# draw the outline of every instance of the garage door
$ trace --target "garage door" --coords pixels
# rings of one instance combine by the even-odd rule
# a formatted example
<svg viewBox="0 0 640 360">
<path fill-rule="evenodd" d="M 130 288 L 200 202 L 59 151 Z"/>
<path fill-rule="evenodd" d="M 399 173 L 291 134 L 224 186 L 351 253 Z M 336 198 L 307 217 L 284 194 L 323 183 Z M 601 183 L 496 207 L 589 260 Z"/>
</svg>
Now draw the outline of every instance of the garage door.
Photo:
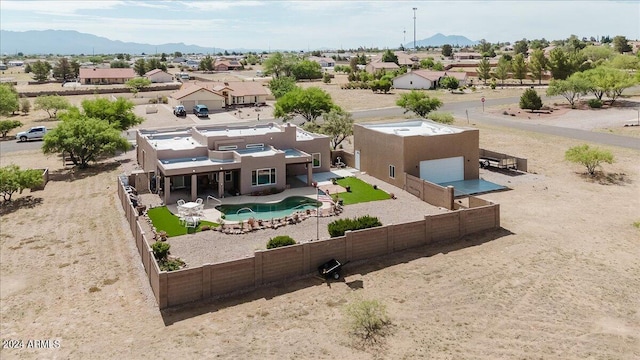
<svg viewBox="0 0 640 360">
<path fill-rule="evenodd" d="M 455 181 L 464 180 L 464 158 L 462 157 L 456 157 L 433 160 L 421 161 L 420 164 L 420 178 L 435 183 L 441 183 Z"/>
<path fill-rule="evenodd" d="M 185 100 L 187 101 L 182 101 L 182 103 L 184 106 L 188 114 L 191 114 L 194 106 L 196 105 L 196 102 L 193 100 Z"/>
</svg>

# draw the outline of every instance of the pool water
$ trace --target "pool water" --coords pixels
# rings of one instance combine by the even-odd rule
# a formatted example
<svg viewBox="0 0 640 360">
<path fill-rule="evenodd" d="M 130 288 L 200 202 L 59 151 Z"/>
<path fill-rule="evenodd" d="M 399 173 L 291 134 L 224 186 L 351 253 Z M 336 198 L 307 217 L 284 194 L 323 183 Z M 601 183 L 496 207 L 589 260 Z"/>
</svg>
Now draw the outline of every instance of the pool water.
<svg viewBox="0 0 640 360">
<path fill-rule="evenodd" d="M 321 202 L 311 198 L 302 196 L 292 196 L 284 199 L 278 202 L 268 203 L 252 203 L 236 204 L 220 205 L 215 208 L 225 215 L 225 220 L 232 221 L 243 221 L 251 218 L 265 220 L 269 220 L 273 218 L 280 218 L 291 215 L 296 212 L 300 211 L 304 211 L 308 209 L 316 209 L 322 205 Z"/>
</svg>

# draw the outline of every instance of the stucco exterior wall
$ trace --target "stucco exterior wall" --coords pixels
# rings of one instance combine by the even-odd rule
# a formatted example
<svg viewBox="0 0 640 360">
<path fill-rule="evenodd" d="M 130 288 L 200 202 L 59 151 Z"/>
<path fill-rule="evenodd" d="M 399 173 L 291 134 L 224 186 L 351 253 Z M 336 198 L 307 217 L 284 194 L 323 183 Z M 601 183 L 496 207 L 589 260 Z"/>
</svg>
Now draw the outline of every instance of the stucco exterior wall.
<svg viewBox="0 0 640 360">
<path fill-rule="evenodd" d="M 403 138 L 400 136 L 387 134 L 356 124 L 354 126 L 354 153 L 360 150 L 360 170 L 366 172 L 370 175 L 400 188 L 404 187 L 404 166 L 403 157 L 404 153 Z M 395 166 L 395 178 L 389 177 L 389 165 Z"/>
<path fill-rule="evenodd" d="M 393 84 L 394 88 L 399 89 L 431 89 L 434 85 L 431 81 L 415 74 L 409 73 L 404 75 L 397 78 L 393 80 Z"/>
</svg>

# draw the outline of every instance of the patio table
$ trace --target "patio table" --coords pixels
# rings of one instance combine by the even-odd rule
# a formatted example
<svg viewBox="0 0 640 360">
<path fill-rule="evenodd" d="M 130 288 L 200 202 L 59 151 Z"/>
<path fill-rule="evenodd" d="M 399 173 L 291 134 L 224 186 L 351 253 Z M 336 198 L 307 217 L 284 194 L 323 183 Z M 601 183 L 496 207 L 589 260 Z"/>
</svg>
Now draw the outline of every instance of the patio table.
<svg viewBox="0 0 640 360">
<path fill-rule="evenodd" d="M 202 210 L 202 204 L 199 204 L 195 202 L 187 202 L 183 205 L 178 207 L 178 208 L 184 210 L 189 216 L 196 215 L 197 215 L 198 212 Z"/>
</svg>

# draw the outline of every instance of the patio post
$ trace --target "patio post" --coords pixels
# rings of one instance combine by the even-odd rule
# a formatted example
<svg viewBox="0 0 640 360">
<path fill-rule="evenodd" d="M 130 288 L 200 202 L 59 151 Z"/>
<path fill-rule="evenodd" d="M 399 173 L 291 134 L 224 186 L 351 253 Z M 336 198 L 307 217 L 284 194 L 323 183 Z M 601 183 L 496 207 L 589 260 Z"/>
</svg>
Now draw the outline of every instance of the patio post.
<svg viewBox="0 0 640 360">
<path fill-rule="evenodd" d="M 195 173 L 191 175 L 191 200 L 194 201 L 197 199 L 197 173 L 196 175 Z M 193 170 L 194 172 L 196 171 L 194 170 Z"/>
<path fill-rule="evenodd" d="M 165 176 L 164 179 L 165 184 L 164 185 L 164 204 L 167 205 L 169 201 L 170 197 L 170 176 Z"/>
<path fill-rule="evenodd" d="M 224 171 L 220 170 L 218 174 L 218 198 L 223 198 L 224 196 Z"/>
<path fill-rule="evenodd" d="M 313 181 L 313 173 L 312 169 L 313 165 L 312 163 L 308 163 L 307 166 L 307 186 L 311 186 Z"/>
</svg>

